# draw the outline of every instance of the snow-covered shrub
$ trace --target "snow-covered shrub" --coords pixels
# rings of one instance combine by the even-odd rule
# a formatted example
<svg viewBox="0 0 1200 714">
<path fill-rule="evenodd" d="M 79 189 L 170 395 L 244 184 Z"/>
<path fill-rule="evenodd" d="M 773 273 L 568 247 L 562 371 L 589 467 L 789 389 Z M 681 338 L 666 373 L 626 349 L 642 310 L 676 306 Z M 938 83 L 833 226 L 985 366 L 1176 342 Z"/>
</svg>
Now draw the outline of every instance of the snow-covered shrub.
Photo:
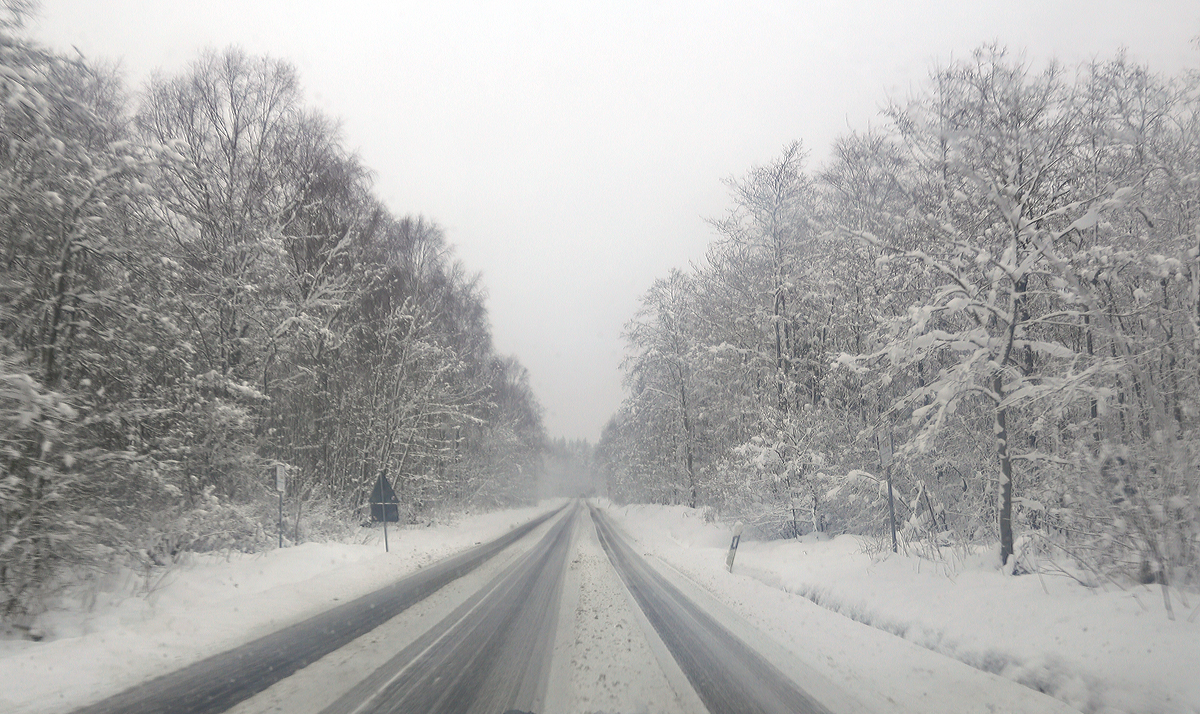
<svg viewBox="0 0 1200 714">
<path fill-rule="evenodd" d="M 1075 467 L 1068 472 L 1058 499 L 1047 505 L 1037 504 L 1038 510 L 1045 509 L 1045 528 L 1035 532 L 1035 544 L 1051 556 L 1067 555 L 1082 574 L 1076 576 L 1097 584 L 1104 582 L 1158 584 L 1195 590 L 1200 583 L 1200 522 L 1195 505 L 1199 495 L 1195 464 L 1199 456 L 1195 442 L 1164 443 L 1146 453 L 1127 447 L 1107 449 L 1094 456 L 1081 455 Z"/>
<path fill-rule="evenodd" d="M 305 502 L 299 511 L 300 515 L 298 521 L 295 517 L 297 512 L 293 504 L 290 515 L 285 506 L 285 518 L 291 517 L 293 523 L 293 529 L 290 534 L 294 542 L 321 542 L 330 541 L 345 542 L 353 539 L 361 528 L 362 513 L 335 499 L 319 493 Z M 400 522 L 407 522 L 404 504 L 401 504 Z"/>
<path fill-rule="evenodd" d="M 37 608 L 37 602 L 49 590 L 64 585 L 63 576 L 102 567 L 125 554 L 129 532 L 121 520 L 124 513 L 120 484 L 112 476 L 132 467 L 124 455 L 79 448 L 78 437 L 82 415 L 67 394 L 50 391 L 29 376 L 23 361 L 5 353 L 7 345 L 0 343 L 0 618 L 8 618 Z"/>
</svg>

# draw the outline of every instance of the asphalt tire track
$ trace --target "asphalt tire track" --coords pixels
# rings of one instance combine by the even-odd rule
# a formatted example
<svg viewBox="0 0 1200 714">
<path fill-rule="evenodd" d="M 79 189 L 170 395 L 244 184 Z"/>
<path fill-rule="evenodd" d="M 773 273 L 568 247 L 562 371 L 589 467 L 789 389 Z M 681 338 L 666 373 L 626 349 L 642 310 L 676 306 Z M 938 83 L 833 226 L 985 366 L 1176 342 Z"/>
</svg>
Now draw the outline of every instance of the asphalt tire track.
<svg viewBox="0 0 1200 714">
<path fill-rule="evenodd" d="M 545 537 L 448 616 L 324 710 L 323 714 L 385 714 L 405 712 L 426 712 L 437 714 L 486 712 L 497 713 L 510 710 L 539 711 L 543 707 L 563 580 L 573 534 L 580 511 L 575 507 L 548 531 Z"/>
<path fill-rule="evenodd" d="M 233 649 L 210 657 L 171 673 L 159 677 L 77 710 L 72 714 L 213 714 L 223 712 L 377 627 L 452 581 L 466 574 L 563 510 L 565 506 L 518 526 L 503 536 L 405 576 L 393 584 Z"/>
<path fill-rule="evenodd" d="M 619 536 L 602 511 L 589 505 L 601 543 L 629 590 L 711 714 L 830 714 L 830 710 L 800 689 L 785 675 L 758 653 L 726 629 L 657 573 Z"/>
</svg>

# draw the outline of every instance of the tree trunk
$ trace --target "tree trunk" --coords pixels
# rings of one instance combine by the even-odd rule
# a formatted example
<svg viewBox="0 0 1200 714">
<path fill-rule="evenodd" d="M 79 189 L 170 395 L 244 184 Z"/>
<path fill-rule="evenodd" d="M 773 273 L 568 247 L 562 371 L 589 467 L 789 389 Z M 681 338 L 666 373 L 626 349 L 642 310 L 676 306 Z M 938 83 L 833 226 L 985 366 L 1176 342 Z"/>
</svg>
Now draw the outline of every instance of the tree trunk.
<svg viewBox="0 0 1200 714">
<path fill-rule="evenodd" d="M 994 415 L 994 425 L 997 453 L 999 459 L 1001 471 L 998 518 L 1001 546 L 1000 556 L 1002 565 L 1008 563 L 1008 558 L 1014 554 L 1014 545 L 1012 525 L 1012 489 L 1013 467 L 1008 445 L 1008 436 L 1006 420 L 1006 409 L 996 407 Z M 1001 375 L 997 374 L 993 381 L 993 387 L 998 399 L 1003 399 L 1003 387 Z"/>
<path fill-rule="evenodd" d="M 694 470 L 692 440 L 691 426 L 688 413 L 686 389 L 681 379 L 680 389 L 681 411 L 684 434 L 685 462 L 689 481 L 690 493 L 689 507 L 696 508 L 698 499 L 697 486 Z"/>
<path fill-rule="evenodd" d="M 73 243 L 70 236 L 65 234 L 62 238 L 63 244 L 60 253 L 55 276 L 54 295 L 52 299 L 50 312 L 45 328 L 42 349 L 43 372 L 42 379 L 47 388 L 53 390 L 59 388 L 59 367 L 56 357 L 63 310 L 70 284 L 69 276 L 71 268 L 71 250 Z"/>
</svg>

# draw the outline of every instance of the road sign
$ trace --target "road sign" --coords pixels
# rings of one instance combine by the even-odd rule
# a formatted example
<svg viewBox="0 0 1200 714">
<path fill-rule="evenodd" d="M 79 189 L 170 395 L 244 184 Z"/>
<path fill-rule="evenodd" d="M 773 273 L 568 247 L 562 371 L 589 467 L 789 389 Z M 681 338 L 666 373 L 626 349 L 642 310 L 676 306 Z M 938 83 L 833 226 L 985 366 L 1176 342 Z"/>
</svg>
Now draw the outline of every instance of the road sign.
<svg viewBox="0 0 1200 714">
<path fill-rule="evenodd" d="M 379 475 L 370 499 L 372 518 L 377 521 L 382 521 L 385 545 L 385 553 L 390 551 L 388 541 L 387 522 L 399 522 L 398 499 L 384 472 L 382 470 Z"/>
<path fill-rule="evenodd" d="M 372 521 L 399 522 L 398 507 L 398 500 L 394 491 L 386 476 L 380 472 L 370 498 Z"/>
<path fill-rule="evenodd" d="M 881 468 L 885 469 L 891 465 L 893 460 L 893 444 L 891 431 L 889 427 L 877 435 L 879 453 Z"/>
</svg>

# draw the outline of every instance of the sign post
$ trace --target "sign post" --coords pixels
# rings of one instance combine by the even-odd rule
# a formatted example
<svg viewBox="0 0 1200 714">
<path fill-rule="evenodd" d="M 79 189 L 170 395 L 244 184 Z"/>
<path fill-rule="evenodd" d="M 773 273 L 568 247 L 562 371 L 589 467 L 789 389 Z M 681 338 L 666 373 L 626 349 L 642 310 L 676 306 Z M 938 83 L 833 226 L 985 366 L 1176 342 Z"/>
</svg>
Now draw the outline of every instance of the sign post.
<svg viewBox="0 0 1200 714">
<path fill-rule="evenodd" d="M 898 553 L 898 548 L 892 479 L 891 474 L 891 466 L 893 459 L 893 446 L 891 429 L 887 428 L 881 433 L 877 435 L 881 465 L 887 482 L 888 494 L 889 518 L 892 540 L 892 549 L 894 553 Z"/>
<path fill-rule="evenodd" d="M 738 546 L 740 542 L 740 537 L 743 531 L 744 525 L 740 520 L 735 523 L 730 549 L 727 558 L 727 565 L 729 572 L 732 572 L 735 557 Z"/>
<path fill-rule="evenodd" d="M 283 526 L 282 516 L 283 508 L 283 500 L 286 489 L 286 466 L 281 463 L 277 463 L 275 467 L 276 489 L 278 493 L 279 503 L 278 533 L 279 543 L 279 549 L 283 546 L 282 540 Z"/>
<path fill-rule="evenodd" d="M 370 499 L 372 518 L 377 521 L 383 521 L 384 527 L 385 552 L 389 552 L 387 525 L 388 521 L 399 522 L 398 500 L 393 489 L 387 479 L 385 474 L 382 470 L 379 475 Z"/>
</svg>

